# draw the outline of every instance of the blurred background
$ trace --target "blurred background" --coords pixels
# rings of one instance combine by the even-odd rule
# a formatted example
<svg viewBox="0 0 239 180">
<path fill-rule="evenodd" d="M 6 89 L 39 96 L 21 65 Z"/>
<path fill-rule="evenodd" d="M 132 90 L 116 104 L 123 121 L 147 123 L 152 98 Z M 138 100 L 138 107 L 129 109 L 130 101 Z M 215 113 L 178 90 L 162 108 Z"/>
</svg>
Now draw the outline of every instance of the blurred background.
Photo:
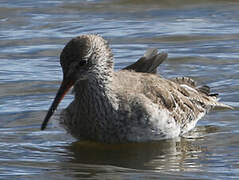
<svg viewBox="0 0 239 180">
<path fill-rule="evenodd" d="M 0 178 L 7 179 L 152 179 L 239 179 L 239 123 L 238 119 L 239 111 L 239 18 L 239 2 L 235 0 L 176 0 L 172 1 L 164 0 L 105 0 L 101 1 L 93 0 L 52 0 L 46 1 L 34 0 L 0 0 Z M 64 45 L 72 38 L 80 34 L 96 33 L 101 35 L 108 40 L 113 51 L 115 59 L 115 69 L 119 70 L 140 58 L 148 48 L 153 47 L 168 53 L 168 59 L 158 68 L 158 73 L 165 77 L 188 76 L 202 84 L 206 84 L 212 87 L 212 91 L 220 94 L 221 101 L 234 107 L 234 110 L 214 110 L 199 122 L 195 130 L 178 139 L 148 143 L 116 145 L 106 145 L 83 142 L 78 142 L 56 125 L 52 124 L 44 131 L 40 131 L 40 125 L 53 99 L 62 78 L 59 56 Z M 74 99 L 70 93 L 60 105 L 59 110 L 67 106 Z M 52 119 L 58 120 L 59 115 L 58 111 Z"/>
</svg>

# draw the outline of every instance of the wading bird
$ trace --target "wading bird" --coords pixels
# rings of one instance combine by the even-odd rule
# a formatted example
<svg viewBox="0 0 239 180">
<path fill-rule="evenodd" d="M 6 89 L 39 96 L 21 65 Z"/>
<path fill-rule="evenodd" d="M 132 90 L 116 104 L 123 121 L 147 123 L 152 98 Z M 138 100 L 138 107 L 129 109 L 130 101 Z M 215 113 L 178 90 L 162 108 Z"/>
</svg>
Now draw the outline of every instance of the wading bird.
<svg viewBox="0 0 239 180">
<path fill-rule="evenodd" d="M 118 72 L 114 72 L 113 55 L 107 41 L 98 35 L 89 34 L 80 36 L 72 39 L 64 48 L 60 57 L 60 61 L 63 71 L 63 80 L 54 100 L 43 122 L 41 129 L 45 129 L 50 118 L 68 90 L 74 85 L 74 100 L 67 108 L 63 110 L 60 116 L 60 122 L 71 135 L 81 140 L 86 140 L 109 143 L 141 142 L 172 138 L 179 136 L 193 129 L 198 121 L 213 107 L 220 107 L 231 108 L 231 107 L 217 101 L 217 94 L 210 94 L 210 88 L 206 86 L 197 87 L 195 82 L 191 79 L 186 77 L 181 77 L 173 79 L 167 79 L 155 74 L 157 66 L 167 57 L 166 53 L 157 54 L 157 50 L 153 49 L 148 50 L 145 55 L 135 63 Z"/>
</svg>

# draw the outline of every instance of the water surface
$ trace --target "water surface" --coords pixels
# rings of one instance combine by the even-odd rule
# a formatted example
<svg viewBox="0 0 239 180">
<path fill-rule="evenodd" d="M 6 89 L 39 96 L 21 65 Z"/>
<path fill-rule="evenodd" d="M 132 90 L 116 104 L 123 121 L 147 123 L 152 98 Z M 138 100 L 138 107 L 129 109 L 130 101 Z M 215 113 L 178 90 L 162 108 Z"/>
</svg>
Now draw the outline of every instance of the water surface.
<svg viewBox="0 0 239 180">
<path fill-rule="evenodd" d="M 238 119 L 239 111 L 239 62 L 239 1 L 203 0 L 193 2 L 188 0 L 164 1 L 151 0 L 147 1 L 139 0 L 135 1 L 129 0 L 80 1 L 72 0 L 30 1 L 32 0 L 8 1 L 1 0 L 0 5 L 0 131 L 0 178 L 5 179 L 146 179 L 239 179 L 239 123 Z M 190 76 L 201 84 L 207 84 L 212 87 L 212 91 L 220 93 L 221 101 L 233 106 L 235 110 L 215 110 L 201 120 L 195 130 L 178 139 L 147 143 L 115 145 L 106 145 L 84 142 L 77 142 L 62 129 L 51 124 L 46 131 L 40 131 L 40 125 L 61 81 L 62 74 L 59 62 L 59 55 L 63 47 L 72 37 L 88 33 L 98 33 L 109 41 L 115 55 L 115 69 L 118 70 L 138 59 L 145 52 L 147 48 L 154 47 L 169 54 L 168 60 L 161 65 L 157 72 L 168 78 L 179 76 Z M 71 102 L 73 97 L 70 93 L 60 105 L 59 110 L 65 107 Z"/>
</svg>

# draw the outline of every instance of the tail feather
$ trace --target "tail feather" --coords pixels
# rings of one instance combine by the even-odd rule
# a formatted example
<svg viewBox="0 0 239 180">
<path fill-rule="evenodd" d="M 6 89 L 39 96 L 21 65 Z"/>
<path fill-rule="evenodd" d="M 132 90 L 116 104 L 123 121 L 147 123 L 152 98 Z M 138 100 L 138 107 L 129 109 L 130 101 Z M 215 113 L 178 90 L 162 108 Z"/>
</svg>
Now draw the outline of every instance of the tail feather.
<svg viewBox="0 0 239 180">
<path fill-rule="evenodd" d="M 223 103 L 216 101 L 214 105 L 213 105 L 215 109 L 222 109 L 220 108 L 225 109 L 235 109 L 233 107 Z M 218 98 L 217 100 L 219 100 Z"/>
</svg>

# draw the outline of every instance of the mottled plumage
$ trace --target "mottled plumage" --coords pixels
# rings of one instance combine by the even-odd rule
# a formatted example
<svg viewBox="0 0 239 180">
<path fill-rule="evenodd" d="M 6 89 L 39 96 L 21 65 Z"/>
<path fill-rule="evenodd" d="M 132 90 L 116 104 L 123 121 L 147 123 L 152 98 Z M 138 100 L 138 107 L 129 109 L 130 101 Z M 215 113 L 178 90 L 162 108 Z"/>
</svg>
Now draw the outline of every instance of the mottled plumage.
<svg viewBox="0 0 239 180">
<path fill-rule="evenodd" d="M 68 89 L 74 84 L 75 100 L 62 112 L 60 120 L 63 125 L 74 137 L 85 140 L 89 140 L 110 143 L 137 142 L 157 140 L 176 137 L 185 133 L 194 128 L 198 120 L 203 117 L 208 110 L 215 106 L 230 108 L 231 107 L 218 102 L 215 94 L 211 95 L 210 90 L 208 86 L 197 87 L 195 82 L 191 79 L 185 77 L 172 79 L 168 80 L 158 75 L 153 74 L 157 66 L 166 58 L 166 54 L 159 55 L 156 50 L 149 50 L 143 58 L 138 63 L 127 67 L 123 70 L 118 72 L 114 72 L 113 61 L 113 55 L 106 41 L 101 37 L 97 35 L 83 35 L 71 40 L 62 51 L 61 56 L 61 63 L 63 70 L 63 82 L 51 107 L 42 125 L 42 129 L 46 128 L 47 122 Z M 142 63 L 148 59 L 151 59 L 152 64 Z M 138 73 L 140 72 L 150 72 L 148 73 Z M 156 61 L 153 63 L 152 59 Z"/>
</svg>

